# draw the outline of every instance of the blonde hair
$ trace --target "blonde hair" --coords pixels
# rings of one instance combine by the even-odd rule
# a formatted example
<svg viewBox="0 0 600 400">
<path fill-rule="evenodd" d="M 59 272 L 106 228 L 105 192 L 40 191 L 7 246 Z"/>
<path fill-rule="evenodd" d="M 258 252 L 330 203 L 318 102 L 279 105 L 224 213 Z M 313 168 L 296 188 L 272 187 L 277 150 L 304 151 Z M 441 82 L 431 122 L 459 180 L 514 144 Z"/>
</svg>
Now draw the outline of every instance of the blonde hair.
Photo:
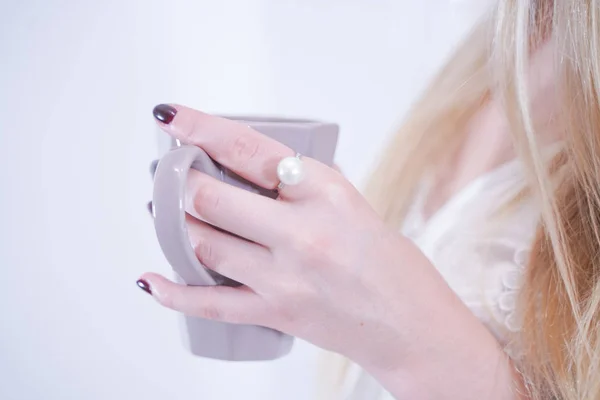
<svg viewBox="0 0 600 400">
<path fill-rule="evenodd" d="M 492 97 L 501 99 L 513 134 L 514 146 L 529 174 L 529 192 L 539 204 L 541 215 L 518 305 L 525 325 L 517 337 L 524 354 L 516 363 L 524 379 L 530 397 L 534 399 L 600 399 L 600 343 L 599 338 L 600 270 L 600 9 L 593 0 L 500 0 L 493 12 L 478 25 L 435 78 L 392 141 L 366 189 L 366 194 L 374 207 L 389 225 L 399 227 L 409 206 L 418 182 L 426 170 L 440 164 L 432 165 L 432 160 L 442 163 L 459 148 L 464 139 L 467 123 Z M 563 149 L 550 166 L 543 160 L 528 91 L 527 69 L 533 52 L 549 39 L 554 40 L 556 54 L 555 77 L 560 114 L 556 115 L 564 142 Z"/>
</svg>

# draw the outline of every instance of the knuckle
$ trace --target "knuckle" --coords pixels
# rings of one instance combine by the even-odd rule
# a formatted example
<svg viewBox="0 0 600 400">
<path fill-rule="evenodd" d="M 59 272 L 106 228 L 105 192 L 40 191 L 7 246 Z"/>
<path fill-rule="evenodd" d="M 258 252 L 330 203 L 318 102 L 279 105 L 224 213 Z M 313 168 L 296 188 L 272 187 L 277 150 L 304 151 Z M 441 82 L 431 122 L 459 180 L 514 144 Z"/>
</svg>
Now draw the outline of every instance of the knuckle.
<svg viewBox="0 0 600 400">
<path fill-rule="evenodd" d="M 214 291 L 214 287 L 206 287 L 206 297 L 204 300 L 204 304 L 202 304 L 199 310 L 198 315 L 199 317 L 212 320 L 223 320 L 224 314 L 222 308 L 218 301 L 218 296 L 216 296 L 216 292 Z"/>
<path fill-rule="evenodd" d="M 243 314 L 239 312 L 235 312 L 229 309 L 226 313 L 222 312 L 221 315 L 221 319 L 230 323 L 242 323 L 247 321 L 247 319 L 243 318 Z"/>
<path fill-rule="evenodd" d="M 339 207 L 347 203 L 349 199 L 350 194 L 346 186 L 343 182 L 331 181 L 324 184 L 320 192 L 321 199 L 328 205 L 335 207 Z"/>
<path fill-rule="evenodd" d="M 181 131 L 180 135 L 182 136 L 180 140 L 184 143 L 193 143 L 196 136 L 201 129 L 200 122 L 201 116 L 194 112 L 193 116 L 190 120 L 190 122 L 186 124 L 182 124 Z"/>
<path fill-rule="evenodd" d="M 268 314 L 269 318 L 277 321 L 282 324 L 287 326 L 292 325 L 296 321 L 298 317 L 295 311 L 293 306 L 290 306 L 290 301 L 294 304 L 295 299 L 289 299 L 289 297 L 280 299 L 277 303 L 273 304 L 269 307 Z"/>
<path fill-rule="evenodd" d="M 216 256 L 216 252 L 214 250 L 214 246 L 206 240 L 200 240 L 196 247 L 195 251 L 196 255 L 201 263 L 207 267 L 216 270 L 219 268 L 219 261 Z"/>
<path fill-rule="evenodd" d="M 210 185 L 205 185 L 197 191 L 194 197 L 193 205 L 196 211 L 199 215 L 205 217 L 213 214 L 219 210 L 221 201 L 221 197 L 218 191 Z"/>
<path fill-rule="evenodd" d="M 327 233 L 318 233 L 314 232 L 312 233 L 296 237 L 293 244 L 294 249 L 301 258 L 306 262 L 307 266 L 317 266 L 327 261 L 330 257 L 331 250 L 333 245 L 333 240 Z"/>
<path fill-rule="evenodd" d="M 178 310 L 177 306 L 177 302 L 175 300 L 173 293 L 170 291 L 163 291 L 160 296 L 159 299 L 160 304 L 167 308 Z"/>
<path fill-rule="evenodd" d="M 251 137 L 247 135 L 240 135 L 235 138 L 231 147 L 231 160 L 236 163 L 238 167 L 244 167 L 259 154 L 260 147 L 259 143 L 256 139 Z"/>
<path fill-rule="evenodd" d="M 281 303 L 286 305 L 290 310 L 297 311 L 301 311 L 303 306 L 305 306 L 311 299 L 315 297 L 315 289 L 312 284 L 308 284 L 310 283 L 304 281 L 293 284 L 289 289 L 286 294 L 282 296 L 282 300 Z"/>
<path fill-rule="evenodd" d="M 315 298 L 317 298 L 314 287 L 305 283 L 293 282 L 289 282 L 285 287 L 285 291 L 278 298 L 271 311 L 271 315 L 284 324 L 290 326 L 301 320 L 307 307 L 312 307 Z"/>
<path fill-rule="evenodd" d="M 277 317 L 278 321 L 280 321 L 285 326 L 289 326 L 294 324 L 297 319 L 297 317 L 291 310 L 280 307 L 278 307 L 278 308 L 274 313 Z"/>
<path fill-rule="evenodd" d="M 200 317 L 203 318 L 213 320 L 221 320 L 222 318 L 222 312 L 221 310 L 218 306 L 214 305 L 206 305 L 201 308 L 200 315 Z"/>
</svg>

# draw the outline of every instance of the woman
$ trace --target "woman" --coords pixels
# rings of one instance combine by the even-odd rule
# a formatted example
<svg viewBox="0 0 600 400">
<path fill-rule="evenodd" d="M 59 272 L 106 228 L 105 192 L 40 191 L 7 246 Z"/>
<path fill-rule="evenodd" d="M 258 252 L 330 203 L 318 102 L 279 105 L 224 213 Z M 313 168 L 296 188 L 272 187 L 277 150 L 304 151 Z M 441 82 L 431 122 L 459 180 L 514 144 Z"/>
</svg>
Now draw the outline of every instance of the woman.
<svg viewBox="0 0 600 400">
<path fill-rule="evenodd" d="M 600 60 L 600 9 L 592 0 L 500 0 L 493 14 L 478 26 L 430 86 L 394 140 L 368 186 L 369 203 L 336 171 L 306 157 L 303 162 L 306 176 L 299 184 L 282 187 L 277 202 L 245 192 L 197 174 L 188 188 L 195 196 L 196 211 L 206 220 L 251 241 L 225 234 L 196 219 L 189 224 L 200 260 L 210 268 L 248 285 L 244 288 L 179 286 L 155 274 L 145 274 L 138 283 L 163 305 L 191 315 L 237 323 L 265 325 L 299 337 L 351 360 L 344 384 L 350 398 L 451 399 L 600 399 L 600 351 L 599 328 L 600 284 Z M 279 182 L 275 169 L 280 159 L 295 154 L 290 149 L 240 125 L 179 106 L 160 105 L 154 111 L 161 127 L 177 139 L 200 146 L 219 162 L 263 187 L 276 188 Z"/>
</svg>

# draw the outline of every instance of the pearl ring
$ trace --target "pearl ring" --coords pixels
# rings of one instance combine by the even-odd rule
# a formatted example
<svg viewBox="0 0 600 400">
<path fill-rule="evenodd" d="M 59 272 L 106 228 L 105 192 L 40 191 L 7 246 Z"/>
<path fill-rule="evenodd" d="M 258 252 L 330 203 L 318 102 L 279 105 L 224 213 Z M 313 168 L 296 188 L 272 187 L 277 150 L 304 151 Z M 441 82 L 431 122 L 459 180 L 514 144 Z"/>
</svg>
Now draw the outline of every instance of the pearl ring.
<svg viewBox="0 0 600 400">
<path fill-rule="evenodd" d="M 296 155 L 292 157 L 286 157 L 280 161 L 277 167 L 277 175 L 280 181 L 277 187 L 280 191 L 285 185 L 296 185 L 301 182 L 305 175 L 304 167 L 303 162 L 301 159 L 301 154 L 296 152 Z"/>
</svg>

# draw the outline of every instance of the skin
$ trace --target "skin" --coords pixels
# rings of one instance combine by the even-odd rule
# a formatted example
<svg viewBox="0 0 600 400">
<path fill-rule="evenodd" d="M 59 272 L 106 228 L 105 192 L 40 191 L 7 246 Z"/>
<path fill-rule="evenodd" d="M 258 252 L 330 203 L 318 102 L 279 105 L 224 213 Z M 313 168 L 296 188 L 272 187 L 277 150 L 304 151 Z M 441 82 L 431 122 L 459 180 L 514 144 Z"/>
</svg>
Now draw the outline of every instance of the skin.
<svg viewBox="0 0 600 400">
<path fill-rule="evenodd" d="M 452 291 L 432 264 L 410 240 L 386 226 L 356 189 L 338 171 L 305 156 L 306 177 L 299 185 L 283 187 L 278 199 L 274 200 L 241 190 L 200 173 L 190 174 L 188 194 L 192 200 L 190 213 L 202 218 L 188 217 L 190 239 L 198 257 L 205 266 L 245 284 L 241 287 L 192 287 L 176 284 L 157 274 L 148 273 L 140 277 L 149 283 L 154 298 L 164 306 L 188 315 L 234 323 L 262 325 L 282 331 L 348 357 L 366 370 L 398 399 L 518 399 L 519 382 L 510 363 L 491 334 Z M 268 188 L 277 187 L 276 166 L 282 158 L 295 155 L 294 151 L 244 125 L 174 104 L 178 112 L 171 124 L 158 123 L 164 131 L 185 143 L 199 146 L 218 162 L 258 185 Z M 214 229 L 212 224 L 239 237 Z"/>
<path fill-rule="evenodd" d="M 430 217 L 457 192 L 481 175 L 513 159 L 517 156 L 514 149 L 511 130 L 500 100 L 495 97 L 477 112 L 466 128 L 466 138 L 456 156 L 446 168 L 440 168 L 438 183 L 425 208 L 426 217 Z M 562 129 L 558 126 L 554 116 L 558 110 L 555 80 L 554 55 L 556 50 L 554 41 L 548 40 L 533 55 L 530 61 L 528 80 L 528 90 L 532 105 L 531 110 L 533 118 L 536 122 L 536 130 L 544 134 L 537 137 L 539 146 L 544 147 L 562 139 Z"/>
</svg>

